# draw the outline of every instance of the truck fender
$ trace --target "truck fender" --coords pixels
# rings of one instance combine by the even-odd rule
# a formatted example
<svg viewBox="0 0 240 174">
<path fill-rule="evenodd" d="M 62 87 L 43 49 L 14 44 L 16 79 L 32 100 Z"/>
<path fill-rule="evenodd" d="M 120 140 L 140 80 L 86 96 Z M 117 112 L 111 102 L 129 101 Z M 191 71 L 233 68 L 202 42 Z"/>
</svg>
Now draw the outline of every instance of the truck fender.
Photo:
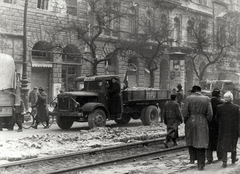
<svg viewBox="0 0 240 174">
<path fill-rule="evenodd" d="M 104 110 L 105 111 L 107 116 L 109 116 L 109 113 L 107 108 L 101 103 L 87 103 L 83 105 L 82 110 L 84 112 L 88 112 L 89 113 L 96 109 L 96 108 L 100 108 Z"/>
</svg>

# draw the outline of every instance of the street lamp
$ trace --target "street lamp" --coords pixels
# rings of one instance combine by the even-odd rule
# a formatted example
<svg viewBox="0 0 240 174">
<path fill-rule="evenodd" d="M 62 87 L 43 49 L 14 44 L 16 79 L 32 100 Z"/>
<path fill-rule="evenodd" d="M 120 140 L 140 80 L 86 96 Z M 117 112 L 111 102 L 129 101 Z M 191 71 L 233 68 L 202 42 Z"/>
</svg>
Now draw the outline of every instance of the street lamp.
<svg viewBox="0 0 240 174">
<path fill-rule="evenodd" d="M 24 16 L 23 33 L 23 65 L 22 72 L 21 89 L 21 98 L 23 99 L 26 109 L 28 109 L 28 90 L 27 85 L 28 87 L 27 70 L 27 14 L 28 0 L 25 0 L 24 12 Z"/>
</svg>

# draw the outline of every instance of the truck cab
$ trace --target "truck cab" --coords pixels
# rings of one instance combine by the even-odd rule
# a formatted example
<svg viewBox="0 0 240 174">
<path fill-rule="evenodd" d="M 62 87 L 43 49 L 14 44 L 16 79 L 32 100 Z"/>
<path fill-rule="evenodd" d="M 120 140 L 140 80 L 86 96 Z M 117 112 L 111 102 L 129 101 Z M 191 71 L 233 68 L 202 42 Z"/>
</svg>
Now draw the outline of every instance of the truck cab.
<svg viewBox="0 0 240 174">
<path fill-rule="evenodd" d="M 75 79 L 76 86 L 76 90 L 62 93 L 57 95 L 57 102 L 55 106 L 54 112 L 57 117 L 57 123 L 59 127 L 63 129 L 67 129 L 72 126 L 73 122 L 88 122 L 90 128 L 101 126 L 105 126 L 107 120 L 113 120 L 109 111 L 109 97 L 107 91 L 108 86 L 110 82 L 113 77 L 117 77 L 121 81 L 119 77 L 115 75 L 103 75 L 101 76 L 79 77 Z M 122 99 L 120 103 L 122 106 Z"/>
</svg>

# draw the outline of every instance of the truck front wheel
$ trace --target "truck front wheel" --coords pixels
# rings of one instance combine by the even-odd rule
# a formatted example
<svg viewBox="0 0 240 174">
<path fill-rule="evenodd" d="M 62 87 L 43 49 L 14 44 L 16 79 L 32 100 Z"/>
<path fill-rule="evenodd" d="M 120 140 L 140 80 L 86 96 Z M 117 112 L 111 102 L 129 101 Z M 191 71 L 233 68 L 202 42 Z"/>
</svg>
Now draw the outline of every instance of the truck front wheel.
<svg viewBox="0 0 240 174">
<path fill-rule="evenodd" d="M 146 125 L 149 125 L 153 123 L 157 123 L 159 120 L 159 112 L 156 106 L 148 106 L 145 112 L 144 117 L 145 118 L 143 118 Z"/>
<path fill-rule="evenodd" d="M 131 116 L 128 114 L 122 114 L 122 119 L 118 120 L 117 119 L 114 121 L 118 124 L 125 124 L 129 123 L 130 119 L 131 121 Z"/>
<path fill-rule="evenodd" d="M 88 124 L 90 128 L 99 127 L 104 127 L 106 123 L 106 116 L 105 112 L 101 109 L 97 109 L 95 110 L 88 115 Z"/>
<path fill-rule="evenodd" d="M 72 127 L 70 126 L 72 126 L 74 121 L 70 118 L 65 116 L 57 116 L 56 119 L 56 121 L 58 125 L 61 129 L 68 129 Z"/>
</svg>

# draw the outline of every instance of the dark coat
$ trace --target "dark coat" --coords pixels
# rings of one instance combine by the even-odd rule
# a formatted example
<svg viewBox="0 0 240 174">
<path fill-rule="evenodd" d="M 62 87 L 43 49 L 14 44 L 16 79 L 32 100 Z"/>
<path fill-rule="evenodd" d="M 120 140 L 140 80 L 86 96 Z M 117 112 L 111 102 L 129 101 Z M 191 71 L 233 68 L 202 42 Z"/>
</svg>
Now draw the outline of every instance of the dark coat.
<svg viewBox="0 0 240 174">
<path fill-rule="evenodd" d="M 45 92 L 42 92 L 42 93 L 38 95 L 37 102 L 36 101 L 37 110 L 37 114 L 36 118 L 38 123 L 43 121 L 47 121 L 49 120 L 48 111 L 46 100 L 47 96 Z"/>
<path fill-rule="evenodd" d="M 216 119 L 217 107 L 219 104 L 223 104 L 224 102 L 219 98 L 213 97 L 211 100 L 212 107 L 213 111 L 213 117 L 210 123 L 209 124 L 209 149 L 213 150 L 217 150 L 217 144 L 218 136 L 218 132 L 219 126 L 217 121 L 216 123 Z"/>
<path fill-rule="evenodd" d="M 179 105 L 176 101 L 172 101 L 172 100 L 168 102 L 164 105 L 163 114 L 164 122 L 167 126 L 167 136 L 171 137 L 172 138 L 178 138 L 178 126 L 181 122 L 182 124 L 182 116 Z"/>
<path fill-rule="evenodd" d="M 217 106 L 217 109 L 216 120 L 219 124 L 219 129 L 218 140 L 217 151 L 222 152 L 231 152 L 236 150 L 236 147 L 238 139 L 239 131 L 238 133 L 239 115 L 239 106 L 235 104 L 228 102 L 225 103 Z"/>
<path fill-rule="evenodd" d="M 177 91 L 177 95 L 176 100 L 177 98 L 177 103 L 179 104 L 180 108 L 182 107 L 182 103 L 184 99 L 184 94 L 182 89 L 181 89 Z"/>
<path fill-rule="evenodd" d="M 210 122 L 212 118 L 212 108 L 211 103 L 209 97 L 203 95 L 199 92 L 195 92 L 195 93 L 187 97 L 185 101 L 183 112 L 185 127 L 186 146 L 192 146 L 196 148 L 208 148 L 209 140 L 209 133 L 208 122 Z"/>
<path fill-rule="evenodd" d="M 121 113 L 121 104 L 120 91 L 120 89 L 121 91 L 120 86 L 118 82 L 115 82 L 114 84 L 113 82 L 107 91 L 110 99 L 109 98 L 110 103 L 109 101 L 109 105 L 110 109 L 109 107 L 110 114 L 117 114 Z"/>
<path fill-rule="evenodd" d="M 36 104 L 37 98 L 37 92 L 33 90 L 29 93 L 29 102 L 31 105 L 32 106 Z"/>
</svg>

